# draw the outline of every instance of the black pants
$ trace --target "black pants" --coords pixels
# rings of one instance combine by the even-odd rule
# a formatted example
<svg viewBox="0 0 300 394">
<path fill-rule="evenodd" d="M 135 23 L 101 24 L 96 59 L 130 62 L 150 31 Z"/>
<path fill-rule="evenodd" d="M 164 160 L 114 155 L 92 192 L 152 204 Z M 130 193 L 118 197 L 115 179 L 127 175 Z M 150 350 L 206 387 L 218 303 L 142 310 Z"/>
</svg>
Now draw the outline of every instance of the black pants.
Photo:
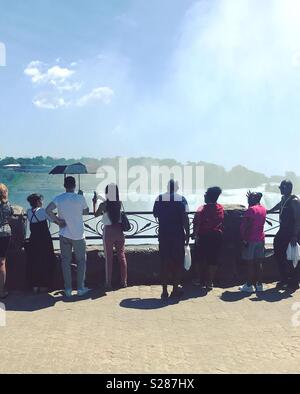
<svg viewBox="0 0 300 394">
<path fill-rule="evenodd" d="M 196 245 L 195 255 L 197 263 L 201 265 L 206 264 L 210 266 L 217 266 L 219 262 L 219 257 L 222 249 L 223 237 L 222 233 L 216 231 L 205 234 L 201 235 L 197 238 Z"/>
<path fill-rule="evenodd" d="M 280 276 L 280 280 L 285 283 L 287 283 L 293 286 L 298 286 L 299 282 L 298 276 L 299 270 L 299 263 L 296 269 L 295 267 L 294 269 L 293 262 L 287 260 L 287 256 L 286 254 L 290 241 L 291 243 L 292 235 L 284 232 L 280 230 L 275 237 L 274 242 L 274 250 L 275 258 L 277 263 Z"/>
<path fill-rule="evenodd" d="M 162 235 L 159 239 L 159 251 L 161 263 L 161 282 L 163 286 L 170 285 L 176 286 L 180 284 L 182 280 L 183 276 L 184 267 L 185 249 L 185 242 L 184 237 L 178 236 L 173 236 L 167 237 Z"/>
</svg>

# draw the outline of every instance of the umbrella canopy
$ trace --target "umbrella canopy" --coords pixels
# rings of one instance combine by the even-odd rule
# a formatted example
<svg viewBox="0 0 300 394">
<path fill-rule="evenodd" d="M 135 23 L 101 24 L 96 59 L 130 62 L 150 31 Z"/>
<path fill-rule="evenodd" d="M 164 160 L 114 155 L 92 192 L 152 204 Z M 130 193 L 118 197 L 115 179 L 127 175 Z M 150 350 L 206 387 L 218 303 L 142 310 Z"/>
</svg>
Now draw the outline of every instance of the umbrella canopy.
<svg viewBox="0 0 300 394">
<path fill-rule="evenodd" d="M 57 166 L 53 169 L 51 170 L 49 174 L 54 175 L 64 174 L 65 175 L 74 175 L 87 174 L 89 173 L 86 166 L 84 164 L 80 163 L 76 163 L 74 164 L 62 166 Z"/>
</svg>

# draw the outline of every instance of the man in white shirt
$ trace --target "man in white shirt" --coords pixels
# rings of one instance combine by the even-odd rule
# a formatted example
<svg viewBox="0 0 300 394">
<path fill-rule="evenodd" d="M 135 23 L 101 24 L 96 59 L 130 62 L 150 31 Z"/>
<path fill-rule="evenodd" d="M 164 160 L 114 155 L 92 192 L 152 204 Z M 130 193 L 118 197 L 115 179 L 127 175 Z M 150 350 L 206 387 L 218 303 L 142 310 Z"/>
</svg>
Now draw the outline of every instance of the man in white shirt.
<svg viewBox="0 0 300 394">
<path fill-rule="evenodd" d="M 49 217 L 60 226 L 60 244 L 62 265 L 65 287 L 65 293 L 67 297 L 72 297 L 72 278 L 71 273 L 72 251 L 74 250 L 78 268 L 77 269 L 77 279 L 78 295 L 83 296 L 90 290 L 84 287 L 86 268 L 86 245 L 84 231 L 83 215 L 89 215 L 89 209 L 86 201 L 81 191 L 79 194 L 75 194 L 76 184 L 75 177 L 67 177 L 65 180 L 64 185 L 66 192 L 56 197 L 49 205 L 46 210 Z M 58 213 L 58 218 L 54 212 L 56 209 Z"/>
</svg>

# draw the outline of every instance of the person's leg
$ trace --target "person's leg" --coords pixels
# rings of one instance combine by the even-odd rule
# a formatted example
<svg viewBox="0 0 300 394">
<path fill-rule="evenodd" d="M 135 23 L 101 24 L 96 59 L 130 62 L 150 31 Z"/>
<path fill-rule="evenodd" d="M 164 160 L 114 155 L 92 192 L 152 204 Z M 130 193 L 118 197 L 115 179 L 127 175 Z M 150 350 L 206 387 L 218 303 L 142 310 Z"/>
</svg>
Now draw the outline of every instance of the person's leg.
<svg viewBox="0 0 300 394">
<path fill-rule="evenodd" d="M 263 260 L 261 259 L 256 259 L 254 262 L 254 284 L 260 286 L 264 285 L 263 284 Z"/>
<path fill-rule="evenodd" d="M 127 262 L 125 252 L 125 238 L 123 233 L 121 229 L 117 229 L 118 233 L 116 235 L 116 239 L 115 243 L 117 254 L 117 255 L 121 270 L 121 286 L 123 287 L 127 287 Z"/>
<path fill-rule="evenodd" d="M 6 260 L 4 257 L 0 257 L 0 297 L 4 296 L 5 294 L 5 290 L 6 274 Z"/>
<path fill-rule="evenodd" d="M 168 298 L 169 294 L 168 293 L 169 271 L 168 266 L 169 268 L 168 259 L 168 242 L 165 238 L 160 238 L 159 241 L 159 251 L 161 266 L 161 277 L 162 293 L 161 298 L 164 299 Z"/>
<path fill-rule="evenodd" d="M 86 242 L 84 238 L 83 240 L 79 240 L 73 241 L 73 246 L 77 264 L 77 286 L 78 290 L 83 290 L 85 287 L 86 266 Z"/>
<path fill-rule="evenodd" d="M 201 258 L 201 248 L 199 244 L 197 243 L 195 243 L 194 251 L 193 256 L 193 271 L 194 277 L 193 284 L 196 286 L 200 286 L 201 284 L 201 280 L 202 276 L 200 260 Z"/>
<path fill-rule="evenodd" d="M 289 242 L 282 234 L 278 233 L 275 237 L 274 242 L 274 253 L 277 264 L 280 277 L 280 282 L 277 284 L 280 286 L 287 285 L 288 279 L 288 274 L 286 253 Z"/>
<path fill-rule="evenodd" d="M 203 286 L 206 284 L 207 274 L 207 264 L 205 252 L 206 239 L 205 236 L 200 236 L 197 241 L 195 252 L 195 259 L 196 277 L 194 283 L 194 284 L 198 286 L 199 285 Z"/>
<path fill-rule="evenodd" d="M 72 276 L 71 272 L 72 252 L 72 241 L 64 237 L 60 237 L 61 260 L 62 264 L 63 276 L 64 280 L 65 290 L 69 292 L 70 291 L 72 290 Z"/>
<path fill-rule="evenodd" d="M 246 244 L 248 245 L 244 245 L 242 249 L 242 259 L 245 265 L 246 271 L 246 283 L 242 286 L 239 289 L 243 292 L 247 292 L 252 293 L 254 290 L 255 281 L 254 274 L 255 276 L 254 270 L 255 272 L 254 251 L 255 245 L 252 241 Z"/>
<path fill-rule="evenodd" d="M 287 261 L 288 282 L 288 286 L 290 290 L 294 290 L 292 291 L 299 289 L 298 271 L 297 266 L 295 269 L 293 262 L 291 261 Z"/>
<path fill-rule="evenodd" d="M 263 264 L 265 256 L 265 244 L 264 242 L 260 242 L 255 244 L 254 255 L 254 287 L 255 285 L 257 291 L 259 292 L 263 291 Z"/>
<path fill-rule="evenodd" d="M 218 269 L 218 264 L 219 256 L 221 251 L 222 243 L 222 234 L 217 232 L 208 235 L 205 249 L 206 251 L 206 258 L 208 266 L 207 267 L 207 275 L 206 286 L 208 290 L 209 290 L 213 289 L 215 277 Z"/>
<path fill-rule="evenodd" d="M 172 272 L 173 290 L 172 294 L 176 296 L 180 296 L 183 294 L 183 290 L 178 285 L 182 284 L 183 278 L 184 263 L 185 255 L 185 243 L 184 238 L 178 237 L 179 238 L 172 239 L 171 249 L 172 265 Z"/>
<path fill-rule="evenodd" d="M 105 256 L 105 260 L 106 268 L 105 266 L 106 278 L 106 290 L 110 290 L 112 286 L 112 279 L 113 259 L 113 253 L 114 241 L 110 227 L 111 226 L 106 226 L 104 230 L 103 239 L 104 250 Z"/>
</svg>

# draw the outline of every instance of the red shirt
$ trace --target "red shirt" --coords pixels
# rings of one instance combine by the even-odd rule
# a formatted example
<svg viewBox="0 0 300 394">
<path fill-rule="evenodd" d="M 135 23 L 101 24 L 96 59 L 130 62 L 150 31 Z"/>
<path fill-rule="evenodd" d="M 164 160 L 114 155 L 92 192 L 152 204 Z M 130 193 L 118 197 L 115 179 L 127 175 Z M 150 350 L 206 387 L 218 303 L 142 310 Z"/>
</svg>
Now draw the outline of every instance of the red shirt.
<svg viewBox="0 0 300 394">
<path fill-rule="evenodd" d="M 205 234 L 211 232 L 223 232 L 224 213 L 224 209 L 222 205 L 218 204 L 206 204 L 208 205 L 201 206 L 196 213 L 194 219 L 194 235 L 197 236 Z"/>
<path fill-rule="evenodd" d="M 242 239 L 248 242 L 261 242 L 265 240 L 264 226 L 266 221 L 267 209 L 263 206 L 259 204 L 249 208 L 245 213 L 242 220 L 241 227 L 241 233 Z"/>
</svg>

